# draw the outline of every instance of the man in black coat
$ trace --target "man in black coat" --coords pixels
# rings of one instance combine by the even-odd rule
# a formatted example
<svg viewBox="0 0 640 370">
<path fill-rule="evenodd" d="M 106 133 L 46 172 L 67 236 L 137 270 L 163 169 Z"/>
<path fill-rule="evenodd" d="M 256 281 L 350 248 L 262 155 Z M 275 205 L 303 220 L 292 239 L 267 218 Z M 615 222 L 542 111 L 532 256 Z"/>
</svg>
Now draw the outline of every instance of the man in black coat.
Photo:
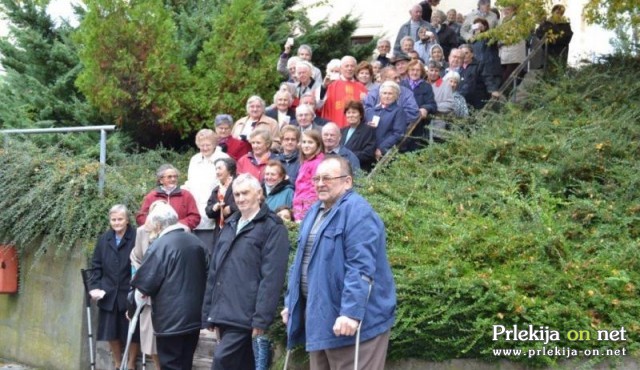
<svg viewBox="0 0 640 370">
<path fill-rule="evenodd" d="M 152 298 L 152 320 L 155 333 L 160 364 L 163 370 L 178 370 L 191 369 L 194 353 L 198 342 L 201 325 L 200 317 L 206 279 L 206 263 L 205 248 L 200 239 L 184 230 L 178 223 L 178 216 L 171 206 L 166 204 L 158 204 L 148 216 L 147 221 L 153 229 L 151 234 L 159 234 L 158 238 L 150 245 L 142 263 L 132 281 L 132 286 L 138 290 L 137 295 Z"/>
<path fill-rule="evenodd" d="M 270 210 L 265 203 L 261 204 L 262 190 L 259 181 L 249 174 L 241 174 L 233 181 L 234 197 L 239 211 L 226 220 L 211 260 L 202 314 L 203 326 L 219 334 L 220 340 L 214 351 L 213 368 L 217 370 L 255 370 L 254 353 L 252 347 L 252 339 L 260 340 L 273 321 L 284 282 L 290 246 L 286 228 L 280 218 Z"/>
<path fill-rule="evenodd" d="M 472 47 L 468 44 L 465 44 L 460 47 L 465 54 L 464 63 L 460 72 L 461 78 L 461 83 L 459 87 L 459 92 L 465 99 L 467 103 L 477 109 L 482 109 L 489 99 L 499 97 L 500 79 L 500 71 L 492 67 L 490 63 L 480 63 L 474 56 Z"/>
</svg>

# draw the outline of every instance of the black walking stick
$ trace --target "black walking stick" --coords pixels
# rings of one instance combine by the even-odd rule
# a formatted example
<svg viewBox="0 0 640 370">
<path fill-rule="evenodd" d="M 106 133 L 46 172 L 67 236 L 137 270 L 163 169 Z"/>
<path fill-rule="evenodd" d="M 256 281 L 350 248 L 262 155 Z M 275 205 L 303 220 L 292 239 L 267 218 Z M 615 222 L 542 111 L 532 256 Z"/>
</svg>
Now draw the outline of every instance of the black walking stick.
<svg viewBox="0 0 640 370">
<path fill-rule="evenodd" d="M 87 323 L 88 339 L 90 360 L 90 364 L 91 370 L 96 370 L 95 363 L 93 341 L 92 323 L 91 314 L 91 298 L 89 292 L 89 282 L 94 279 L 101 270 L 99 269 L 81 269 L 81 273 L 84 286 L 85 290 L 85 295 Z"/>
</svg>

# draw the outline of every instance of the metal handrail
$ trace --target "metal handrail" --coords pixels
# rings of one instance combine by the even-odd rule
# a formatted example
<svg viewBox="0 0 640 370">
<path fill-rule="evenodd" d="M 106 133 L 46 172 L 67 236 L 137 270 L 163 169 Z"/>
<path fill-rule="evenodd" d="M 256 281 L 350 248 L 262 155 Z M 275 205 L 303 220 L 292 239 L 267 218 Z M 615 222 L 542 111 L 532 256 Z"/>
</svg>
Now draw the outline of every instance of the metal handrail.
<svg viewBox="0 0 640 370">
<path fill-rule="evenodd" d="M 393 159 L 398 152 L 400 147 L 411 137 L 411 135 L 419 123 L 421 122 L 422 118 L 419 118 L 410 124 L 406 132 L 402 138 L 399 143 L 392 147 L 378 162 L 372 169 L 366 178 L 371 179 L 374 175 L 379 167 L 380 168 Z"/>
<path fill-rule="evenodd" d="M 538 52 L 544 47 L 547 41 L 547 37 L 545 35 L 536 47 L 530 50 L 529 53 L 522 63 L 510 74 L 506 81 L 504 81 L 498 91 L 501 97 L 503 96 L 505 91 L 513 84 L 513 90 L 511 91 L 514 101 L 516 94 L 518 77 L 522 71 L 526 68 L 528 69 L 530 65 L 530 61 L 537 56 Z M 500 100 L 495 98 L 491 98 L 483 108 L 483 110 L 492 108 L 495 103 Z M 544 52 L 545 54 L 543 60 L 544 66 L 545 71 L 546 69 L 547 57 L 546 53 L 548 49 L 544 48 Z"/>
<path fill-rule="evenodd" d="M 104 125 L 100 126 L 84 126 L 70 127 L 48 128 L 20 129 L 10 129 L 0 130 L 0 134 L 32 134 L 55 133 L 82 132 L 100 131 L 100 153 L 99 180 L 98 187 L 100 196 L 102 196 L 104 191 L 106 158 L 106 147 L 107 131 L 114 131 L 117 127 L 114 125 Z M 8 143 L 8 136 L 5 136 L 5 147 Z"/>
</svg>

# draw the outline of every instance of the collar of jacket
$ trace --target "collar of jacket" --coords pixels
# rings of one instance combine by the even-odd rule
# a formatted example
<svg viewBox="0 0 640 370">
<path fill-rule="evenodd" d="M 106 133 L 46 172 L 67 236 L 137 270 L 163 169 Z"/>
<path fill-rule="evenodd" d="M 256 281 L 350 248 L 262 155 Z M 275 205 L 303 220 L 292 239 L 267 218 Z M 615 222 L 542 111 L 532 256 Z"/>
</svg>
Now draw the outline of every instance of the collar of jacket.
<svg viewBox="0 0 640 370">
<path fill-rule="evenodd" d="M 240 233 L 244 233 L 248 230 L 252 229 L 255 222 L 262 219 L 267 217 L 269 209 L 265 201 L 261 205 L 260 209 L 256 215 L 247 225 L 243 227 Z M 230 217 L 225 220 L 225 224 L 228 224 L 229 227 L 233 227 L 233 230 L 237 230 L 236 229 L 238 222 L 241 217 L 241 212 L 236 210 Z"/>
<path fill-rule="evenodd" d="M 168 226 L 168 227 L 161 231 L 158 237 L 159 238 L 171 232 L 181 230 L 179 231 L 184 231 L 184 230 L 183 226 L 177 223 L 176 224 Z"/>
<path fill-rule="evenodd" d="M 288 179 L 284 179 L 273 187 L 269 195 L 274 195 L 284 190 L 288 187 L 293 187 Z M 266 185 L 263 181 L 263 189 L 264 195 L 267 196 L 266 189 Z"/>
<path fill-rule="evenodd" d="M 300 89 L 301 88 L 308 89 L 312 89 L 315 83 L 315 80 L 312 76 L 309 81 L 309 84 L 305 86 L 302 85 L 301 82 L 298 82 L 296 85 L 296 90 Z M 313 71 L 312 72 L 313 74 Z"/>
<path fill-rule="evenodd" d="M 120 245 L 116 246 L 115 241 L 116 241 L 116 237 L 115 232 L 113 229 L 109 230 L 110 231 L 107 237 L 109 244 L 113 247 L 117 249 L 124 245 L 126 241 L 135 238 L 136 233 L 136 229 L 130 224 L 128 224 L 124 234 L 123 235 L 121 239 Z"/>
<path fill-rule="evenodd" d="M 258 158 L 255 157 L 252 151 L 248 153 L 248 157 L 252 164 L 256 165 L 257 166 L 262 165 L 266 165 L 267 162 L 271 159 L 273 159 L 273 153 L 269 152 L 265 153 L 266 154 L 268 153 L 269 155 L 266 161 L 262 162 L 260 162 L 259 163 Z"/>
<path fill-rule="evenodd" d="M 280 153 L 279 159 L 282 161 L 282 160 L 288 164 L 292 162 L 294 162 L 298 160 L 299 155 L 299 151 L 296 149 L 294 152 L 288 155 L 284 154 L 285 153 Z"/>
<path fill-rule="evenodd" d="M 382 106 L 382 103 L 378 103 L 375 108 L 375 110 L 384 110 L 389 112 L 394 110 L 397 105 L 398 105 L 397 100 L 393 102 L 393 103 L 385 107 Z"/>
<path fill-rule="evenodd" d="M 181 189 L 179 185 L 177 185 L 175 189 L 170 193 L 168 193 L 160 186 L 157 187 L 156 191 L 158 194 L 167 196 L 172 195 L 177 195 L 181 194 Z"/>
</svg>

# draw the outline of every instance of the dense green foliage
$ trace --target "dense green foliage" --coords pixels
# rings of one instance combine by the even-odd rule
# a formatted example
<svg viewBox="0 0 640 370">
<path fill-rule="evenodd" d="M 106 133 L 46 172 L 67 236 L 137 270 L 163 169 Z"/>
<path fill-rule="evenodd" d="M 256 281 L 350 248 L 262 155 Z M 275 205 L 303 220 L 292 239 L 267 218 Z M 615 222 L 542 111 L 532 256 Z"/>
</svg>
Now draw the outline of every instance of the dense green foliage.
<svg viewBox="0 0 640 370">
<path fill-rule="evenodd" d="M 71 161 L 69 153 L 57 147 L 41 149 L 28 142 L 18 142 L 12 141 L 0 151 L 0 185 L 5 193 L 0 202 L 0 244 L 13 243 L 24 252 L 33 252 L 40 256 L 44 251 L 62 256 L 80 243 L 88 250 L 92 249 L 95 237 L 108 228 L 107 210 L 113 205 L 119 203 L 127 205 L 133 214 L 137 211 L 145 194 L 155 185 L 155 171 L 162 163 L 171 163 L 186 173 L 189 158 L 188 154 L 179 155 L 172 151 L 159 150 L 133 155 L 115 151 L 109 151 L 104 196 L 100 198 L 98 190 L 98 176 L 99 164 L 96 156 L 92 159 L 77 158 Z M 42 241 L 39 245 L 34 244 L 40 237 Z"/>
<path fill-rule="evenodd" d="M 633 61 L 617 60 L 538 83 L 529 90 L 529 98 L 524 106 L 507 105 L 500 114 L 488 113 L 479 117 L 471 137 L 457 136 L 446 144 L 433 146 L 417 154 L 401 155 L 372 180 L 362 180 L 358 190 L 368 198 L 387 224 L 388 252 L 396 280 L 398 295 L 397 322 L 393 330 L 389 357 L 440 360 L 455 358 L 482 358 L 494 361 L 493 348 L 540 349 L 544 343 L 492 341 L 492 325 L 546 326 L 561 333 L 561 340 L 550 345 L 580 349 L 626 348 L 629 353 L 638 353 L 640 304 L 638 300 L 640 220 L 640 128 L 637 124 L 640 114 L 640 67 Z M 0 202 L 0 243 L 14 242 L 23 250 L 38 238 L 43 237 L 41 248 L 30 252 L 63 254 L 79 243 L 90 249 L 96 236 L 107 227 L 106 209 L 114 203 L 125 203 L 135 212 L 144 196 L 154 185 L 154 169 L 163 162 L 172 162 L 184 171 L 189 157 L 162 150 L 132 156 L 111 150 L 104 198 L 97 196 L 97 160 L 70 160 L 67 154 L 54 147 L 44 150 L 22 143 L 12 143 L 0 152 L 0 187 L 5 192 Z M 610 330 L 626 327 L 626 342 L 596 342 L 595 330 Z M 569 330 L 590 330 L 592 341 L 568 341 L 565 336 Z M 511 358 L 535 364 L 555 362 L 554 357 Z M 282 337 L 282 325 L 276 324 L 277 336 Z"/>
<path fill-rule="evenodd" d="M 190 131 L 190 126 L 181 115 L 192 93 L 188 72 L 175 36 L 176 28 L 169 10 L 165 8 L 161 0 L 147 0 L 131 3 L 107 0 L 86 1 L 88 10 L 75 35 L 75 40 L 79 46 L 79 55 L 83 68 L 75 83 L 91 103 L 133 135 L 136 140 L 145 146 L 153 146 L 157 141 L 154 137 L 165 131 L 182 133 Z M 163 130 L 158 129 L 158 125 L 162 126 Z"/>
<path fill-rule="evenodd" d="M 277 52 L 274 44 L 269 42 L 267 31 L 263 26 L 265 15 L 259 2 L 248 0 L 235 0 L 222 8 L 221 13 L 213 22 L 212 36 L 204 45 L 194 70 L 194 81 L 198 99 L 198 108 L 202 109 L 201 118 L 206 122 L 211 122 L 217 113 L 232 113 L 237 117 L 246 115 L 246 100 L 253 95 L 261 95 L 267 100 L 277 87 L 277 74 L 274 67 L 277 59 Z"/>
<path fill-rule="evenodd" d="M 639 242 L 640 238 L 640 126 L 640 84 L 633 76 L 640 76 L 640 67 L 633 60 L 619 61 L 587 67 L 577 73 L 541 82 L 533 88 L 524 107 L 509 105 L 499 115 L 487 114 L 479 118 L 477 130 L 469 137 L 457 137 L 447 144 L 432 147 L 418 154 L 401 156 L 370 183 L 365 184 L 363 191 L 383 218 L 387 227 L 389 252 L 398 289 L 398 321 L 392 332 L 391 357 L 432 359 L 469 358 L 495 359 L 491 350 L 497 348 L 540 349 L 544 343 L 492 341 L 492 325 L 548 327 L 561 333 L 561 341 L 550 344 L 577 349 L 626 348 L 630 352 L 639 352 L 640 306 L 637 283 L 640 278 Z M 627 341 L 614 343 L 594 341 L 596 330 L 618 329 L 622 326 L 629 332 Z M 570 342 L 564 335 L 570 330 L 590 330 L 592 341 Z M 540 356 L 518 360 L 539 363 L 556 361 L 553 357 Z"/>
<path fill-rule="evenodd" d="M 0 9 L 4 18 L 10 22 L 9 36 L 0 40 L 1 63 L 6 73 L 0 80 L 0 128 L 10 129 L 77 126 L 106 124 L 73 84 L 80 70 L 75 46 L 70 38 L 73 28 L 64 23 L 57 26 L 43 8 L 30 1 L 0 0 Z M 47 146 L 62 139 L 64 147 L 78 152 L 95 142 L 97 136 L 89 134 L 78 134 L 71 136 L 64 136 L 52 139 L 51 135 L 31 138 L 41 146 Z"/>
</svg>

